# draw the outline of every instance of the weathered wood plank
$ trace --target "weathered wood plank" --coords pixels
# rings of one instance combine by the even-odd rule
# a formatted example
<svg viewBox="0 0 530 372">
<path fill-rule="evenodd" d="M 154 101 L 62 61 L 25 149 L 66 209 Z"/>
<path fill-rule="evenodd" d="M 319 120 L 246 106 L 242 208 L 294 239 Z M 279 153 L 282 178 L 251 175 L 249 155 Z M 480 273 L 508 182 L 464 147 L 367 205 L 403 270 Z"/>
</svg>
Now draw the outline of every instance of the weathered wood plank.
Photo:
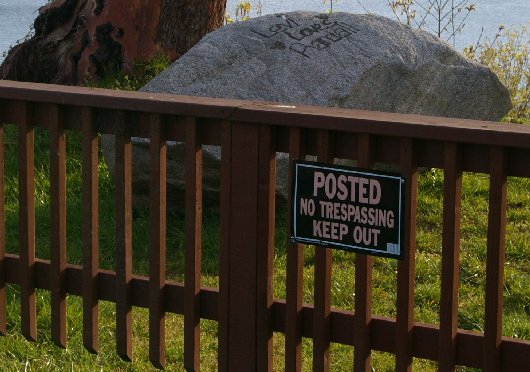
<svg viewBox="0 0 530 372">
<path fill-rule="evenodd" d="M 219 304 L 218 315 L 219 319 L 218 354 L 218 370 L 221 372 L 229 372 L 228 362 L 229 340 L 229 310 L 230 288 L 230 227 L 231 225 L 230 216 L 232 168 L 231 169 L 232 154 L 231 150 L 232 146 L 232 123 L 227 121 L 222 123 L 222 144 L 221 175 L 220 210 L 220 238 L 219 271 L 220 275 L 219 280 Z"/>
<path fill-rule="evenodd" d="M 184 342 L 184 365 L 187 370 L 198 371 L 200 366 L 200 294 L 201 272 L 202 242 L 202 146 L 196 120 L 190 117 L 185 119 L 186 145 L 186 154 L 185 159 L 186 163 L 185 226 L 185 276 L 184 283 L 185 287 Z"/>
<path fill-rule="evenodd" d="M 36 341 L 37 336 L 36 317 L 35 276 L 34 270 L 35 256 L 35 210 L 34 193 L 35 189 L 34 180 L 34 128 L 31 121 L 31 109 L 29 104 L 20 101 L 16 108 L 19 123 L 18 134 L 19 200 L 19 222 L 20 282 L 22 333 L 29 341 Z"/>
<path fill-rule="evenodd" d="M 116 256 L 115 260 L 116 270 L 116 333 L 117 353 L 123 359 L 128 361 L 132 360 L 132 311 L 130 282 L 132 275 L 132 170 L 131 166 L 132 154 L 131 139 L 126 129 L 124 113 L 120 113 L 118 120 L 115 125 L 115 163 L 116 201 Z"/>
<path fill-rule="evenodd" d="M 275 215 L 276 164 L 275 140 L 273 129 L 266 125 L 260 125 L 259 129 L 258 178 L 258 186 L 257 193 L 258 197 L 257 212 L 256 261 L 256 286 L 256 301 L 257 313 L 256 317 L 257 355 L 257 371 L 272 371 L 273 365 L 273 315 L 272 311 L 273 297 L 273 272 L 274 250 Z"/>
<path fill-rule="evenodd" d="M 301 357 L 302 335 L 303 282 L 303 273 L 304 245 L 290 242 L 290 229 L 292 197 L 292 188 L 293 160 L 301 159 L 303 156 L 303 150 L 301 140 L 301 132 L 299 128 L 291 128 L 289 132 L 289 181 L 287 228 L 287 267 L 286 290 L 285 341 L 285 370 L 291 372 L 297 372 L 301 371 L 302 363 Z"/>
<path fill-rule="evenodd" d="M 458 145 L 452 141 L 445 144 L 444 165 L 444 182 L 442 250 L 441 294 L 440 301 L 440 330 L 438 367 L 440 371 L 454 371 L 456 365 L 458 313 L 459 262 L 460 254 L 460 225 L 462 182 L 461 152 Z"/>
<path fill-rule="evenodd" d="M 314 299 L 315 307 L 313 321 L 313 371 L 322 372 L 329 371 L 330 325 L 331 283 L 332 251 L 327 248 L 316 246 L 315 249 Z M 320 130 L 318 136 L 317 151 L 318 161 L 324 163 L 328 163 L 332 161 L 330 132 L 325 130 Z"/>
<path fill-rule="evenodd" d="M 50 105 L 49 108 L 48 118 L 51 122 L 50 129 L 50 189 L 51 197 L 50 214 L 51 230 L 50 235 L 52 274 L 50 278 L 51 284 L 51 324 L 52 328 L 51 335 L 55 344 L 66 349 L 66 292 L 65 287 L 66 251 L 66 139 L 60 107 L 56 105 Z"/>
<path fill-rule="evenodd" d="M 506 221 L 507 192 L 506 157 L 504 148 L 492 146 L 490 156 L 490 184 L 488 218 L 487 249 L 486 276 L 486 291 L 483 364 L 484 371 L 500 371 L 502 364 L 501 352 L 502 336 L 502 324 L 504 281 L 505 243 Z"/>
<path fill-rule="evenodd" d="M 83 227 L 82 231 L 83 249 L 83 288 L 82 292 L 83 302 L 83 345 L 90 353 L 97 353 L 99 348 L 98 276 L 99 268 L 99 235 L 98 202 L 98 134 L 95 128 L 92 109 L 85 106 L 82 110 L 81 121 L 83 138 L 82 143 L 82 152 L 83 206 Z"/>
<path fill-rule="evenodd" d="M 396 348 L 396 371 L 412 371 L 413 351 L 414 347 L 413 340 L 414 294 L 415 256 L 416 248 L 416 218 L 417 182 L 418 176 L 414 144 L 411 139 L 402 139 L 400 155 L 401 170 L 406 182 L 405 199 L 405 235 L 403 243 L 404 259 L 398 262 L 397 287 Z"/>
<path fill-rule="evenodd" d="M 354 367 L 354 371 L 371 371 L 371 322 L 372 314 L 372 283 L 373 257 L 362 254 L 357 254 L 355 264 L 355 315 L 354 320 L 355 324 Z M 373 161 L 373 145 L 370 136 L 366 134 L 360 134 L 358 141 L 358 166 L 362 168 L 371 168 Z"/>
<path fill-rule="evenodd" d="M 0 120 L 0 336 L 5 336 L 6 334 L 7 315 L 6 300 L 6 280 L 5 257 L 5 206 L 4 183 L 4 125 Z"/>
<path fill-rule="evenodd" d="M 152 113 L 149 118 L 150 141 L 149 145 L 150 163 L 150 189 L 149 193 L 150 209 L 150 227 L 149 292 L 149 359 L 156 368 L 164 368 L 166 363 L 165 352 L 165 322 L 164 295 L 166 275 L 166 142 L 163 136 L 160 116 Z"/>
</svg>

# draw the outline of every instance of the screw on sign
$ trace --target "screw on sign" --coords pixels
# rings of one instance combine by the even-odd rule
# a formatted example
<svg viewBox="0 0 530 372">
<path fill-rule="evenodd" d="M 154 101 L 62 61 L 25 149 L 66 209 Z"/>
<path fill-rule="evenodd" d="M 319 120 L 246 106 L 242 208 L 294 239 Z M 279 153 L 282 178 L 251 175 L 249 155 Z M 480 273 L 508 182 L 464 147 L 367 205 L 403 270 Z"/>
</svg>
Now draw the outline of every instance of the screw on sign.
<svg viewBox="0 0 530 372">
<path fill-rule="evenodd" d="M 401 243 L 403 239 L 403 218 L 404 178 L 398 174 L 350 167 L 334 166 L 312 162 L 296 161 L 294 165 L 292 206 L 291 241 L 375 255 L 403 258 Z"/>
</svg>

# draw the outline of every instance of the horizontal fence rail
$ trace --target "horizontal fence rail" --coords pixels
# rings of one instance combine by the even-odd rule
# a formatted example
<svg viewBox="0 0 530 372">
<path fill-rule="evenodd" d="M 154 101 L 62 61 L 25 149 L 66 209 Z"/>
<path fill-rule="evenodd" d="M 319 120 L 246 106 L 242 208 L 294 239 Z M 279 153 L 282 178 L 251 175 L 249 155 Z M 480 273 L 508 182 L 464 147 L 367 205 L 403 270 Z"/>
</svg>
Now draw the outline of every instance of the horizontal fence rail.
<svg viewBox="0 0 530 372">
<path fill-rule="evenodd" d="M 83 297 L 83 345 L 92 353 L 99 352 L 99 301 L 116 302 L 116 350 L 121 359 L 132 360 L 132 307 L 149 308 L 149 359 L 157 368 L 165 367 L 165 321 L 167 313 L 184 314 L 184 365 L 187 370 L 200 370 L 200 319 L 218 321 L 218 370 L 272 370 L 274 332 L 285 333 L 285 369 L 291 371 L 301 371 L 302 338 L 313 339 L 313 370 L 329 371 L 330 343 L 354 346 L 354 370 L 371 370 L 371 351 L 389 352 L 396 355 L 396 371 L 411 370 L 414 357 L 437 361 L 440 370 L 453 370 L 459 365 L 490 370 L 522 371 L 530 365 L 530 342 L 502 336 L 507 177 L 530 177 L 530 127 L 480 121 L 255 102 L 0 81 L 0 336 L 6 333 L 6 283 L 20 285 L 22 332 L 28 340 L 37 340 L 35 289 L 50 290 L 52 305 L 52 339 L 59 347 L 66 347 L 66 294 Z M 286 299 L 273 298 L 276 152 L 288 153 L 291 161 L 311 155 L 322 163 L 332 163 L 335 158 L 356 160 L 361 168 L 372 168 L 376 163 L 393 164 L 406 179 L 405 260 L 398 261 L 396 318 L 373 315 L 372 304 L 373 257 L 355 254 L 355 311 L 330 307 L 333 263 L 330 249 L 315 249 L 314 304 L 303 304 L 304 245 L 287 242 Z M 458 329 L 458 300 L 462 179 L 464 171 L 488 174 L 490 182 L 488 218 L 484 333 Z M 418 172 L 424 167 L 444 169 L 440 325 L 414 322 L 414 301 Z M 201 286 L 203 144 L 221 147 L 219 289 Z M 184 283 L 166 279 L 166 217 L 167 141 L 185 142 L 185 172 Z M 132 274 L 132 137 L 148 138 L 150 170 L 149 221 L 149 277 Z M 116 163 L 115 168 L 115 270 L 99 269 L 98 221 L 98 134 L 115 134 Z M 83 265 L 66 262 L 66 130 L 82 133 Z M 50 261 L 35 256 L 34 138 L 35 128 L 44 127 L 50 133 L 51 239 Z M 20 254 L 5 253 L 4 132 L 6 124 L 18 126 L 19 222 Z"/>
</svg>

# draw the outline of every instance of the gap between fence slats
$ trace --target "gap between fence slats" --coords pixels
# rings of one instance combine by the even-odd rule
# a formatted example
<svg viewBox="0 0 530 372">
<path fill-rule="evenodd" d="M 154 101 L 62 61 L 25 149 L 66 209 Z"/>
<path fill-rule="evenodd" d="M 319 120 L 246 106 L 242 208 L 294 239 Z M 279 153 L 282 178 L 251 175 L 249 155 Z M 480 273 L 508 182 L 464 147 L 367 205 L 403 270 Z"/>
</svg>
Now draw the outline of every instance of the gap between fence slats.
<svg viewBox="0 0 530 372">
<path fill-rule="evenodd" d="M 321 246 L 315 246 L 314 281 L 314 300 L 315 306 L 313 322 L 313 371 L 320 372 L 325 372 L 329 370 L 330 327 L 331 280 L 332 250 Z M 319 130 L 318 134 L 317 153 L 319 163 L 329 163 L 332 161 L 331 150 L 331 135 L 329 131 L 323 130 Z"/>
<path fill-rule="evenodd" d="M 191 371 L 198 371 L 200 364 L 200 286 L 201 282 L 202 228 L 202 147 L 195 118 L 189 117 L 185 119 L 185 135 L 186 139 L 185 148 L 186 176 L 185 207 L 185 278 L 184 283 L 185 287 L 184 300 L 184 367 Z"/>
<path fill-rule="evenodd" d="M 6 336 L 6 319 L 7 315 L 6 302 L 6 294 L 5 249 L 5 226 L 4 181 L 4 126 L 2 122 L 0 122 L 0 336 Z"/>
<path fill-rule="evenodd" d="M 131 160 L 132 156 L 131 139 L 126 129 L 125 118 L 125 113 L 121 112 L 116 116 L 115 133 L 115 172 L 116 194 L 116 315 L 116 343 L 118 355 L 125 360 L 132 360 L 132 316 L 131 291 L 130 284 L 132 273 L 132 176 Z"/>
<path fill-rule="evenodd" d="M 258 199 L 257 208 L 258 220 L 256 246 L 256 254 L 257 296 L 256 300 L 257 312 L 256 327 L 257 345 L 257 371 L 272 371 L 273 363 L 273 332 L 274 322 L 272 309 L 273 303 L 273 295 L 272 291 L 273 281 L 275 214 L 276 166 L 275 138 L 273 130 L 270 126 L 264 124 L 259 126 L 258 177 Z"/>
<path fill-rule="evenodd" d="M 405 178 L 405 211 L 404 226 L 405 230 L 404 239 L 402 243 L 402 248 L 404 252 L 404 259 L 398 262 L 397 284 L 396 335 L 396 371 L 411 371 L 413 358 L 413 333 L 412 335 L 414 312 L 414 285 L 415 263 L 416 241 L 416 211 L 417 183 L 418 177 L 414 144 L 411 139 L 402 139 L 400 154 L 400 162 L 402 174 Z"/>
<path fill-rule="evenodd" d="M 83 189 L 82 193 L 83 207 L 83 227 L 82 231 L 83 249 L 83 344 L 90 353 L 97 353 L 99 349 L 99 323 L 98 300 L 99 245 L 98 192 L 98 134 L 94 126 L 92 109 L 84 106 L 81 111 L 82 141 L 82 175 Z"/>
<path fill-rule="evenodd" d="M 230 242 L 230 220 L 229 215 L 231 200 L 231 182 L 232 174 L 231 167 L 232 127 L 230 122 L 226 121 L 222 123 L 221 174 L 220 213 L 220 242 L 219 265 L 219 283 L 218 326 L 218 371 L 223 372 L 228 372 L 228 337 L 229 323 L 230 271 L 230 254 L 229 250 Z"/>
<path fill-rule="evenodd" d="M 50 209 L 50 217 L 51 231 L 50 238 L 52 274 L 50 278 L 51 286 L 51 337 L 53 342 L 62 348 L 66 348 L 66 300 L 65 279 L 66 257 L 66 139 L 60 107 L 56 105 L 50 105 L 48 115 L 50 122 L 50 190 L 51 194 Z"/>
<path fill-rule="evenodd" d="M 501 370 L 502 360 L 501 360 L 502 322 L 504 279 L 505 243 L 507 191 L 506 158 L 505 150 L 501 147 L 493 146 L 490 153 L 490 183 L 489 200 L 487 246 L 485 322 L 484 327 L 484 354 L 483 367 L 484 371 L 496 371 Z"/>
<path fill-rule="evenodd" d="M 354 323 L 355 327 L 354 338 L 354 371 L 371 371 L 371 331 L 370 327 L 372 314 L 372 283 L 373 257 L 368 255 L 356 253 L 355 270 L 355 310 Z M 360 134 L 358 138 L 358 166 L 361 168 L 371 168 L 373 161 L 373 149 L 374 147 L 368 134 Z"/>
<path fill-rule="evenodd" d="M 440 371 L 454 371 L 457 358 L 457 349 L 458 301 L 460 246 L 460 228 L 462 181 L 462 165 L 459 145 L 453 142 L 446 142 L 444 156 L 443 216 L 442 249 L 441 291 L 440 302 L 440 326 L 439 349 L 438 367 Z"/>
<path fill-rule="evenodd" d="M 31 122 L 31 109 L 26 102 L 19 102 L 16 107 L 19 121 L 18 141 L 19 195 L 19 225 L 20 287 L 22 333 L 28 340 L 35 341 L 37 337 L 36 316 L 36 305 L 35 282 L 34 268 L 35 256 L 35 211 L 34 192 L 35 188 L 34 183 L 34 128 Z"/>
<path fill-rule="evenodd" d="M 292 178 L 294 169 L 293 165 L 293 161 L 303 158 L 303 152 L 301 140 L 301 130 L 298 128 L 290 128 L 289 133 L 289 167 L 287 215 L 287 267 L 286 290 L 286 307 L 285 330 L 285 370 L 289 372 L 300 372 L 302 365 L 301 357 L 302 335 L 302 319 L 303 297 L 303 271 L 304 245 L 290 242 L 292 212 L 290 207 L 292 204 Z"/>
<path fill-rule="evenodd" d="M 166 142 L 164 138 L 160 116 L 156 114 L 149 114 L 149 139 L 150 189 L 149 194 L 150 208 L 149 212 L 150 218 L 150 241 L 149 272 L 149 359 L 156 368 L 165 368 L 165 328 L 164 289 L 166 277 Z"/>
</svg>

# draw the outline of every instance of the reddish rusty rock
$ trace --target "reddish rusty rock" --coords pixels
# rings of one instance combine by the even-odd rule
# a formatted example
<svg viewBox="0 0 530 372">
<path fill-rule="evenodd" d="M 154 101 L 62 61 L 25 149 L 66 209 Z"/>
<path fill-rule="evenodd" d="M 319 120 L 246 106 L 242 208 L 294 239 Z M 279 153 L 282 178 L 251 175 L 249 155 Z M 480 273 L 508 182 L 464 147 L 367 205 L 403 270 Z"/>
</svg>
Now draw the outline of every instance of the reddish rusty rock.
<svg viewBox="0 0 530 372">
<path fill-rule="evenodd" d="M 101 77 L 112 71 L 123 69 L 128 70 L 135 62 L 145 60 L 158 53 L 165 54 L 174 59 L 184 53 L 207 33 L 222 25 L 227 0 L 54 0 L 50 4 L 39 9 L 39 15 L 34 23 L 35 29 L 35 36 L 12 49 L 0 67 L 0 78 L 5 79 L 48 83 L 71 84 L 81 84 L 85 79 Z"/>
</svg>

